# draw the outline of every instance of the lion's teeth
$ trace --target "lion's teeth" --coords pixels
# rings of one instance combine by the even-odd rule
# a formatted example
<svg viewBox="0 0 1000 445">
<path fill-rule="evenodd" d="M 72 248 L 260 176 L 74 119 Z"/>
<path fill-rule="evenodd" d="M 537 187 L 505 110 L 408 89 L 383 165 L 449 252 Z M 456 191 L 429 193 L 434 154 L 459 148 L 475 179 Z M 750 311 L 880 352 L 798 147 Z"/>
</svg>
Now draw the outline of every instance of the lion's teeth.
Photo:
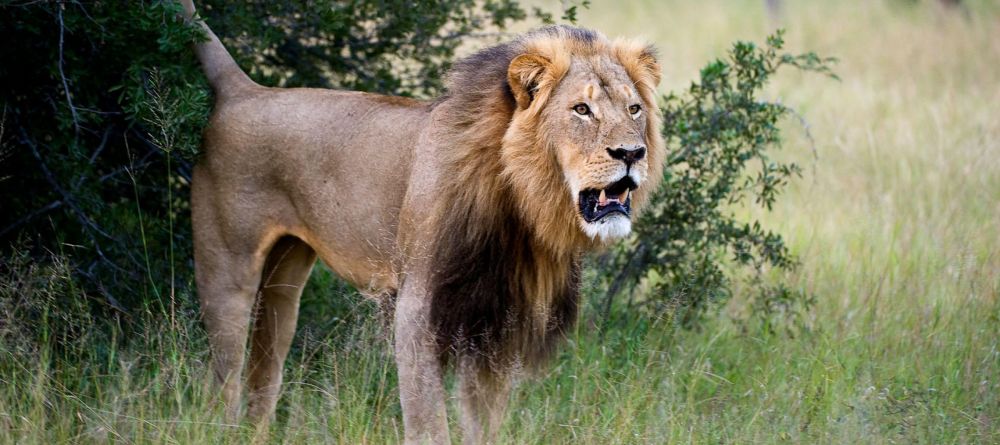
<svg viewBox="0 0 1000 445">
<path fill-rule="evenodd" d="M 607 198 L 605 190 L 601 190 L 599 197 L 599 205 L 603 206 L 607 204 Z"/>
</svg>

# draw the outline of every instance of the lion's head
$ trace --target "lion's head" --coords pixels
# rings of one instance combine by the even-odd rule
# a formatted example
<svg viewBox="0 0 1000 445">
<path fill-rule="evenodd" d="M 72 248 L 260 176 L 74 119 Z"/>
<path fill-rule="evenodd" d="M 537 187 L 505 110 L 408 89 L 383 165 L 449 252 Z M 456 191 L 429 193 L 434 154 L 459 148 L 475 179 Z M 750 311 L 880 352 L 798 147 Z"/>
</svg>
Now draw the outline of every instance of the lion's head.
<svg viewBox="0 0 1000 445">
<path fill-rule="evenodd" d="M 432 137 L 441 149 L 443 180 L 436 210 L 432 317 L 445 347 L 467 342 L 467 347 L 513 357 L 541 357 L 575 316 L 578 298 L 576 260 L 580 250 L 629 234 L 636 213 L 659 183 L 664 154 L 655 90 L 661 76 L 652 47 L 627 41 L 611 41 L 592 31 L 559 25 L 531 32 L 511 42 L 486 49 L 458 62 L 448 77 L 448 94 L 435 104 L 435 131 Z"/>
<path fill-rule="evenodd" d="M 630 231 L 633 214 L 646 200 L 659 181 L 664 153 L 655 89 L 660 79 L 659 69 L 652 48 L 629 41 L 609 41 L 593 31 L 566 27 L 549 27 L 524 36 L 518 53 L 507 67 L 507 80 L 516 104 L 501 148 L 503 173 L 515 190 L 522 214 L 535 228 L 537 234 L 555 246 L 578 246 L 589 241 L 604 241 L 626 236 Z"/>
</svg>

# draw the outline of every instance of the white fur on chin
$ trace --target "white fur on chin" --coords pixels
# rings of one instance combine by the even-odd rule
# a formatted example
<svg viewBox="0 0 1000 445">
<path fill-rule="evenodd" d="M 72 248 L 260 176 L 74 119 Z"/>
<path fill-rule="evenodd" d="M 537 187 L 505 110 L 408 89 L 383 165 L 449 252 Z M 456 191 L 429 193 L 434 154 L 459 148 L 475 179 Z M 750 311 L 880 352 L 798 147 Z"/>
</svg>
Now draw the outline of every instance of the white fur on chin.
<svg viewBox="0 0 1000 445">
<path fill-rule="evenodd" d="M 623 238 L 629 235 L 631 231 L 631 220 L 623 214 L 615 213 L 597 221 L 589 223 L 581 219 L 581 226 L 584 232 L 592 239 L 599 239 L 602 241 L 607 241 L 612 239 Z"/>
</svg>

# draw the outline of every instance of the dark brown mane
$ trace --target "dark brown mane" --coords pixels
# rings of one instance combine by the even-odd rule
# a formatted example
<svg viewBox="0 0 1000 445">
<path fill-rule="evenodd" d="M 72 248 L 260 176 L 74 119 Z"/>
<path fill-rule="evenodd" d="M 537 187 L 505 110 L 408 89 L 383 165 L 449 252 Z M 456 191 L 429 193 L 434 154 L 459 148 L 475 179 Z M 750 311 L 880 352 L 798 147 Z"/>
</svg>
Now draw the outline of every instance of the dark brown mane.
<svg viewBox="0 0 1000 445">
<path fill-rule="evenodd" d="M 559 340 L 576 319 L 579 296 L 578 288 L 579 276 L 576 258 L 553 258 L 532 239 L 532 235 L 513 217 L 494 230 L 474 239 L 465 239 L 459 234 L 468 231 L 463 225 L 472 222 L 457 212 L 450 220 L 456 233 L 438 240 L 434 253 L 434 282 L 431 310 L 432 323 L 437 329 L 439 344 L 444 353 L 458 352 L 472 355 L 491 366 L 534 365 L 546 358 Z M 537 306 L 539 281 L 553 281 L 544 285 L 553 287 L 550 301 L 542 309 Z"/>
</svg>

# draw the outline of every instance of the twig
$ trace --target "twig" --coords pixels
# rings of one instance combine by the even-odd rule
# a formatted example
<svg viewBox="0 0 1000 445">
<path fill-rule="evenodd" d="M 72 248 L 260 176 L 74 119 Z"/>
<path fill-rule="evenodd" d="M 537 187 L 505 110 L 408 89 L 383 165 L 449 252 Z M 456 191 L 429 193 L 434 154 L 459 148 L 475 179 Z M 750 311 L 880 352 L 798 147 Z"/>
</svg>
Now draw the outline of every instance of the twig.
<svg viewBox="0 0 1000 445">
<path fill-rule="evenodd" d="M 62 206 L 64 202 L 61 200 L 57 200 L 31 212 L 13 223 L 9 225 L 0 232 L 0 239 L 9 232 L 30 222 L 39 216 Z"/>
<path fill-rule="evenodd" d="M 65 29 L 63 17 L 63 12 L 65 8 L 65 3 L 60 3 L 58 9 L 59 34 L 58 61 L 58 67 L 66 99 L 71 112 L 74 124 L 76 137 L 80 134 L 80 125 L 77 111 L 73 103 L 66 76 L 64 70 L 64 35 Z"/>
<path fill-rule="evenodd" d="M 3 107 L 3 112 L 1 117 L 0 115 L 0 147 L 4 146 L 3 145 L 3 137 L 5 133 L 5 127 L 7 112 L 7 104 L 5 103 Z"/>
<path fill-rule="evenodd" d="M 647 248 L 645 243 L 640 242 L 639 246 L 635 250 L 628 258 L 626 263 L 613 280 L 606 294 L 602 312 L 603 314 L 604 323 L 607 323 L 610 317 L 610 311 L 614 297 L 618 294 L 623 284 L 630 274 L 636 259 L 644 255 Z"/>
<path fill-rule="evenodd" d="M 104 26 L 99 22 L 92 17 L 84 6 L 84 4 L 78 1 L 72 1 L 76 6 L 83 14 L 86 18 L 90 20 L 93 24 L 99 28 L 101 33 L 103 34 L 107 32 Z"/>
<path fill-rule="evenodd" d="M 6 126 L 7 107 L 6 102 L 3 107 L 3 112 L 1 117 L 0 115 L 0 163 L 2 163 L 5 159 L 9 157 L 11 152 L 6 145 L 4 138 Z M 9 176 L 0 176 L 0 182 L 10 178 L 12 176 L 8 175 Z"/>
<path fill-rule="evenodd" d="M 106 146 L 110 134 L 113 126 L 108 126 L 103 133 L 101 141 L 90 157 L 89 156 L 88 161 L 92 166 L 96 159 L 103 151 Z"/>
<path fill-rule="evenodd" d="M 817 145 L 811 130 L 811 126 L 804 116 L 795 109 L 790 107 L 784 107 L 785 110 L 797 119 L 802 129 L 807 140 L 813 155 L 811 164 L 812 170 L 812 176 L 813 184 L 815 184 L 817 176 L 816 173 L 817 164 L 819 159 Z"/>
</svg>

